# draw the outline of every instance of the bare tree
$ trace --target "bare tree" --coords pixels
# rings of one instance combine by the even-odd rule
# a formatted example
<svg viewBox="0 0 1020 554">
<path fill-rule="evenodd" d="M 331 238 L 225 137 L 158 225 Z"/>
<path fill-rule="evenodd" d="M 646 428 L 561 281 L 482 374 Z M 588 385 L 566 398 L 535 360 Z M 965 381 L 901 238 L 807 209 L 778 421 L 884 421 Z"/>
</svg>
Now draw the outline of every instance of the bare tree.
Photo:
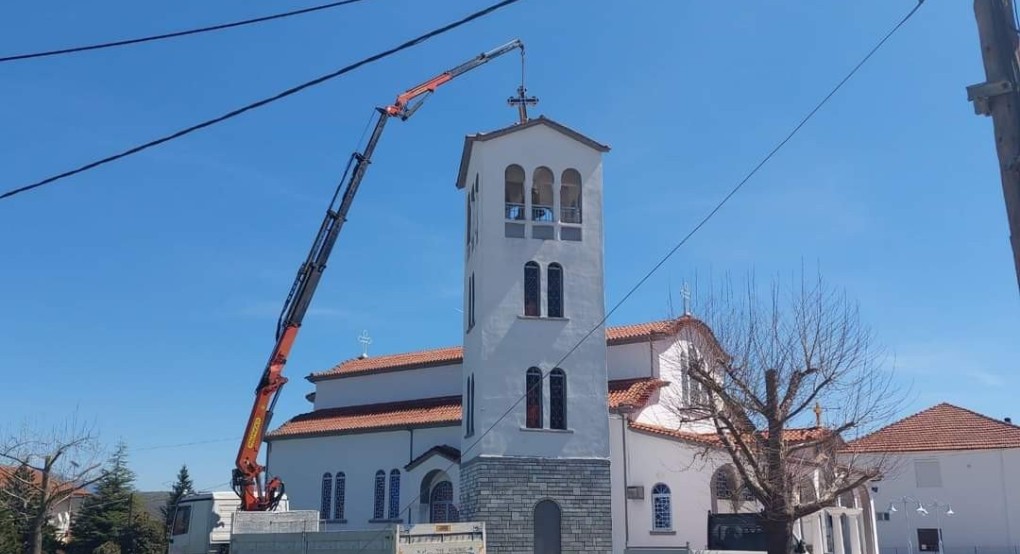
<svg viewBox="0 0 1020 554">
<path fill-rule="evenodd" d="M 19 499 L 23 504 L 31 507 L 33 513 L 27 514 L 30 524 L 30 553 L 41 554 L 43 546 L 43 531 L 53 510 L 99 480 L 101 473 L 103 453 L 94 430 L 91 426 L 80 422 L 75 415 L 63 423 L 47 431 L 40 431 L 26 424 L 16 431 L 6 433 L 0 440 L 0 463 L 18 468 L 28 468 L 28 472 L 7 472 L 6 479 L 19 479 L 19 489 L 32 491 L 32 499 Z M 8 486 L 0 494 L 10 494 Z"/>
<path fill-rule="evenodd" d="M 890 419 L 898 402 L 889 371 L 883 366 L 870 330 L 861 322 L 858 306 L 817 278 L 813 283 L 802 277 L 788 288 L 775 281 L 766 294 L 760 294 L 752 278 L 739 296 L 726 286 L 699 302 L 697 318 L 707 325 L 680 325 L 681 340 L 691 346 L 677 355 L 684 370 L 683 393 L 669 401 L 670 408 L 683 423 L 699 426 L 717 437 L 716 453 L 721 447 L 731 462 L 740 482 L 760 504 L 769 554 L 788 554 L 793 548 L 793 522 L 836 503 L 840 496 L 861 486 L 888 468 L 888 462 L 880 457 L 858 458 L 846 448 L 846 442 L 874 429 Z M 823 423 L 820 407 L 825 406 Z"/>
</svg>

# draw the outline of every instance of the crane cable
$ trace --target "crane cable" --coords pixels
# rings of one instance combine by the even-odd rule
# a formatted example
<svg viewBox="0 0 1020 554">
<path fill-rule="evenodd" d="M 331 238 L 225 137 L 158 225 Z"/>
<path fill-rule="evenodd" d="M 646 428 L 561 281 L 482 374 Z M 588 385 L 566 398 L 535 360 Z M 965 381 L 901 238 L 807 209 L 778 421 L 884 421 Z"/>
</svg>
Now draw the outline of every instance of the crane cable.
<svg viewBox="0 0 1020 554">
<path fill-rule="evenodd" d="M 39 52 L 0 57 L 0 63 L 62 55 L 124 46 L 192 35 L 238 27 L 320 11 L 363 1 L 364 0 L 343 0 L 329 3 L 291 11 L 238 21 L 192 29 L 124 40 L 93 44 Z"/>
<path fill-rule="evenodd" d="M 129 156 L 225 121 L 343 75 L 363 66 L 388 57 L 489 14 L 499 9 L 515 3 L 521 0 L 504 0 L 453 22 L 409 40 L 399 45 L 351 64 L 340 69 L 287 89 L 274 95 L 237 108 L 219 116 L 185 128 L 126 150 L 86 164 L 74 169 L 60 173 L 30 184 L 9 190 L 0 195 L 1 200 L 53 183 Z"/>
</svg>

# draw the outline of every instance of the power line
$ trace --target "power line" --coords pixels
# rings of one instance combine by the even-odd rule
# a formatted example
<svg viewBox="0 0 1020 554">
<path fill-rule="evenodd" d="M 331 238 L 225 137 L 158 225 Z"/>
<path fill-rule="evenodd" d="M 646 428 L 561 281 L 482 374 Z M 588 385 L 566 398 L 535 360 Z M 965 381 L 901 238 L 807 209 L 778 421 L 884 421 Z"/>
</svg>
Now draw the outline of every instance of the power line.
<svg viewBox="0 0 1020 554">
<path fill-rule="evenodd" d="M 920 8 L 924 0 L 919 1 L 846 75 L 774 148 L 770 150 L 754 168 L 742 179 L 670 250 L 606 313 L 604 317 L 551 367 L 560 367 L 574 351 L 604 325 L 611 315 L 617 311 L 638 289 L 724 206 L 766 163 L 794 137 L 797 133 L 858 71 Z M 541 387 L 550 372 L 542 371 L 542 378 L 532 388 L 528 389 L 476 439 L 461 453 L 461 458 L 472 449 L 520 404 L 534 388 Z M 421 497 L 420 491 L 400 512 L 409 511 Z M 458 462 L 452 462 L 443 470 L 448 473 Z M 369 541 L 359 552 L 366 549 Z"/>
<path fill-rule="evenodd" d="M 343 0 L 297 10 L 222 24 L 137 38 L 38 52 L 0 57 L 0 63 L 22 60 L 55 56 L 124 46 L 186 36 L 250 25 L 319 11 L 359 2 L 364 0 Z"/>
<path fill-rule="evenodd" d="M 239 441 L 242 437 L 233 437 L 229 438 L 224 438 L 195 441 L 175 444 L 155 445 L 137 448 L 133 451 L 145 451 L 161 449 L 166 449 L 187 447 L 191 446 L 208 444 L 232 441 Z"/>
<path fill-rule="evenodd" d="M 343 75 L 370 63 L 383 59 L 475 20 L 521 0 L 504 0 L 456 21 L 407 41 L 397 46 L 361 60 L 333 72 L 321 76 L 268 97 L 230 111 L 222 115 L 185 128 L 173 133 L 79 167 L 0 194 L 0 200 L 58 181 L 129 156 L 241 115 L 246 112 L 266 105 Z"/>
</svg>

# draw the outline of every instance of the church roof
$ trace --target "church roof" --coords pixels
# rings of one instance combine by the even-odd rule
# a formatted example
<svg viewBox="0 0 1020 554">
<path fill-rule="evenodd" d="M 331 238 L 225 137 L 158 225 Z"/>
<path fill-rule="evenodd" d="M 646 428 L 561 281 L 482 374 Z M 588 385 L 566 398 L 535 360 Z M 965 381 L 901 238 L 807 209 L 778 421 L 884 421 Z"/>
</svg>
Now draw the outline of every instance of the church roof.
<svg viewBox="0 0 1020 554">
<path fill-rule="evenodd" d="M 851 442 L 846 447 L 846 451 L 861 453 L 891 453 L 1020 448 L 1020 427 L 947 403 L 940 403 Z"/>
<path fill-rule="evenodd" d="M 433 456 L 438 455 L 444 457 L 453 462 L 459 462 L 461 457 L 461 453 L 459 449 L 455 447 L 443 444 L 434 446 L 404 466 L 405 471 L 410 471 Z"/>
<path fill-rule="evenodd" d="M 289 438 L 425 427 L 460 425 L 462 414 L 462 400 L 460 396 L 442 397 L 318 410 L 296 416 L 277 429 L 267 434 L 267 440 Z M 608 407 L 612 410 L 624 403 L 639 407 L 644 406 L 654 391 L 668 383 L 655 378 L 642 378 L 609 381 Z"/>
<path fill-rule="evenodd" d="M 543 125 L 563 134 L 591 148 L 601 152 L 608 152 L 610 148 L 570 128 L 544 116 L 540 116 L 523 123 L 519 123 L 490 132 L 466 136 L 456 184 L 457 188 L 463 188 L 466 184 L 468 164 L 472 147 L 475 142 L 482 142 L 498 138 L 522 130 L 539 125 Z"/>
<path fill-rule="evenodd" d="M 458 364 L 463 362 L 463 351 L 461 347 L 446 347 L 420 351 L 346 360 L 327 370 L 310 374 L 306 378 L 312 382 L 328 379 L 348 377 L 370 374 Z M 606 328 L 607 345 L 621 345 L 663 338 L 676 334 L 683 326 L 692 325 L 708 329 L 701 321 L 686 315 L 681 318 Z"/>
<path fill-rule="evenodd" d="M 301 437 L 342 433 L 377 431 L 396 428 L 450 426 L 459 424 L 461 420 L 461 396 L 456 396 L 441 397 L 406 401 L 323 409 L 299 415 L 286 422 L 279 428 L 267 434 L 267 439 Z"/>
<path fill-rule="evenodd" d="M 721 442 L 715 433 L 697 433 L 637 422 L 630 422 L 630 429 L 656 435 L 669 437 L 689 442 L 693 442 L 713 446 L 721 446 Z M 821 438 L 831 431 L 822 427 L 810 427 L 808 428 L 791 428 L 783 430 L 784 442 L 794 444 Z"/>
</svg>

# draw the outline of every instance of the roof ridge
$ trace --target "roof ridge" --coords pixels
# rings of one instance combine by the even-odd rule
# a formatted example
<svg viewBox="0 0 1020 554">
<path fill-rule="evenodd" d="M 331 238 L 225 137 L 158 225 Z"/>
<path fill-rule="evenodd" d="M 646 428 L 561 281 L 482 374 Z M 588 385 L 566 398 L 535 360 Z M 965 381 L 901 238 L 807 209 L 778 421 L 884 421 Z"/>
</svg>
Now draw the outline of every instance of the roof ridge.
<svg viewBox="0 0 1020 554">
<path fill-rule="evenodd" d="M 931 406 L 925 409 L 897 420 L 847 443 L 847 446 L 852 448 L 855 443 L 861 442 L 889 429 L 895 426 L 899 425 L 916 418 L 926 413 L 935 409 L 944 404 L 949 405 L 946 401 L 941 403 Z"/>
<path fill-rule="evenodd" d="M 947 402 L 943 402 L 935 406 L 945 406 L 957 409 L 987 420 L 1005 427 L 1014 429 L 1019 427 L 1015 424 L 1004 421 L 970 409 Z"/>
</svg>

